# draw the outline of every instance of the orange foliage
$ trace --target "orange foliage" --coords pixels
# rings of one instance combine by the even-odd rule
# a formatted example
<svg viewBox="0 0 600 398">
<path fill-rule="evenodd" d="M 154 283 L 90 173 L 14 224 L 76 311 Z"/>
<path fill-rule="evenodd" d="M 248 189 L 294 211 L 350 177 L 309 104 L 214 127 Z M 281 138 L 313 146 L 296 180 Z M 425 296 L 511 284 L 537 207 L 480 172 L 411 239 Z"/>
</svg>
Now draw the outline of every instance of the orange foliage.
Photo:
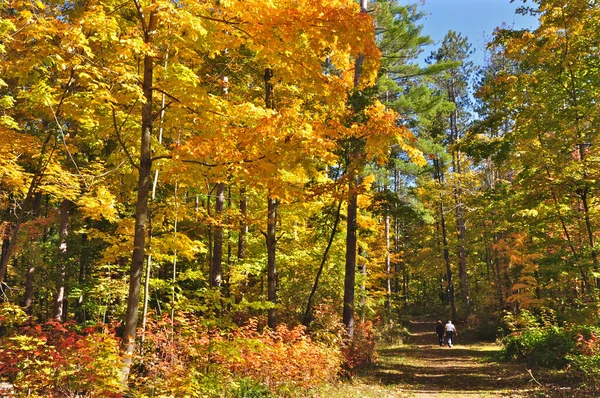
<svg viewBox="0 0 600 398">
<path fill-rule="evenodd" d="M 22 393 L 28 396 L 90 396 L 119 397 L 121 389 L 119 366 L 122 360 L 119 354 L 119 341 L 106 325 L 99 328 L 87 328 L 80 332 L 71 330 L 72 324 L 62 324 L 52 321 L 43 325 L 33 324 L 19 328 L 18 333 L 6 335 L 0 341 L 0 379 L 12 382 L 17 393 Z"/>
<path fill-rule="evenodd" d="M 274 391 L 281 387 L 291 386 L 295 388 L 310 388 L 332 380 L 340 373 L 341 356 L 337 347 L 329 347 L 314 341 L 307 335 L 303 326 L 291 328 L 281 324 L 275 331 L 267 329 L 259 332 L 257 328 L 257 321 L 253 319 L 245 326 L 228 332 L 218 329 L 212 329 L 189 316 L 177 318 L 173 326 L 168 318 L 150 323 L 145 336 L 144 354 L 138 358 L 139 364 L 135 383 L 141 389 L 153 388 L 176 395 L 183 395 L 195 387 L 194 377 L 199 378 L 205 374 L 217 375 L 229 381 L 245 378 L 250 378 Z"/>
<path fill-rule="evenodd" d="M 354 337 L 348 346 L 344 348 L 343 352 L 345 359 L 346 372 L 351 373 L 353 369 L 355 369 L 366 364 L 372 363 L 375 359 L 375 350 L 376 338 L 375 327 L 371 321 L 366 321 L 366 322 L 356 324 L 354 330 Z"/>
</svg>

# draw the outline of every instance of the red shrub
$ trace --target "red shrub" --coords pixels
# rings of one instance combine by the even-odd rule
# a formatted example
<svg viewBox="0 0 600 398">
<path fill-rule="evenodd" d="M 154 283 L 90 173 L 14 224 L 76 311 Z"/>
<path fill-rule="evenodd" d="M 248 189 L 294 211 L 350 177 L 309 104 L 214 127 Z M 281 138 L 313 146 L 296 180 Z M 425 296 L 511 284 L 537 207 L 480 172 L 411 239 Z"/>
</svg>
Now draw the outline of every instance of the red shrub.
<svg viewBox="0 0 600 398">
<path fill-rule="evenodd" d="M 119 341 L 108 327 L 90 328 L 81 333 L 72 330 L 73 325 L 49 322 L 43 325 L 36 324 L 20 327 L 18 332 L 4 337 L 0 341 L 0 377 L 13 383 L 16 391 L 36 396 L 98 396 L 113 397 L 120 396 L 121 387 L 119 370 L 123 361 L 119 354 Z"/>
</svg>

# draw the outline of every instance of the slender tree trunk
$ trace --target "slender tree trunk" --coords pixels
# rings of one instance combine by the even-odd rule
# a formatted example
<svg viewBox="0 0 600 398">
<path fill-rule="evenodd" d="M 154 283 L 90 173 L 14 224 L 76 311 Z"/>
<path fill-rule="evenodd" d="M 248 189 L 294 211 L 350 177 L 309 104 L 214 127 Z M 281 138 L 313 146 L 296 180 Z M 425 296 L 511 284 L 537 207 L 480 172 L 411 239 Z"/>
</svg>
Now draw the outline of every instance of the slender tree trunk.
<svg viewBox="0 0 600 398">
<path fill-rule="evenodd" d="M 457 228 L 458 248 L 459 269 L 461 285 L 461 290 L 465 307 L 465 316 L 469 317 L 471 309 L 469 293 L 467 266 L 467 257 L 464 244 L 466 229 L 464 219 L 462 203 L 458 204 L 461 200 L 460 195 L 457 191 L 455 198 L 457 202 L 455 211 L 456 213 Z"/>
<path fill-rule="evenodd" d="M 4 255 L 0 259 L 0 294 L 4 294 L 3 285 L 5 276 L 9 262 L 17 242 L 17 237 L 21 226 L 24 221 L 25 213 L 25 209 L 34 195 L 37 195 L 36 190 L 43 178 L 45 171 L 51 160 L 57 143 L 54 140 L 54 147 L 48 152 L 48 145 L 54 136 L 52 133 L 48 133 L 42 146 L 41 153 L 40 162 L 38 166 L 38 171 L 32 178 L 29 185 L 28 190 L 22 205 L 17 213 L 17 218 L 15 223 L 11 227 L 11 232 L 9 242 L 5 251 L 3 250 Z M 60 109 L 56 109 L 56 115 L 60 114 Z M 48 155 L 48 159 L 44 158 L 47 153 Z"/>
<path fill-rule="evenodd" d="M 454 291 L 454 285 L 448 246 L 447 233 L 444 212 L 445 211 L 443 203 L 441 199 L 439 205 L 441 217 L 442 238 L 443 246 L 443 256 L 446 267 L 447 281 L 447 291 L 449 303 L 451 307 L 452 318 L 455 319 L 456 317 L 456 309 Z"/>
<path fill-rule="evenodd" d="M 54 300 L 53 313 L 52 317 L 59 322 L 64 322 L 67 314 L 63 312 L 65 306 L 66 286 L 66 278 L 67 266 L 66 262 L 68 230 L 69 215 L 74 203 L 67 199 L 63 199 L 61 203 L 60 210 L 59 237 L 59 243 L 57 261 L 55 288 L 55 296 Z"/>
<path fill-rule="evenodd" d="M 387 213 L 385 216 L 385 229 L 386 251 L 386 259 L 385 257 L 386 267 L 387 291 L 385 307 L 387 312 L 388 321 L 391 326 L 393 324 L 392 313 L 392 274 L 391 267 L 390 244 L 390 217 Z"/>
<path fill-rule="evenodd" d="M 410 288 L 409 290 L 410 275 L 408 267 L 405 264 L 403 267 L 403 294 L 405 303 L 409 302 Z"/>
<path fill-rule="evenodd" d="M 597 272 L 599 268 L 598 265 L 598 257 L 595 246 L 594 236 L 592 228 L 589 209 L 588 198 L 588 193 L 587 188 L 584 188 L 581 193 L 580 196 L 584 209 L 584 217 L 589 246 L 590 246 L 593 265 L 593 269 Z M 596 277 L 595 276 L 596 288 L 600 290 L 600 278 Z"/>
<path fill-rule="evenodd" d="M 87 273 L 88 262 L 89 258 L 85 250 L 82 250 L 80 254 L 79 263 L 79 269 L 78 284 L 82 291 L 77 301 L 76 308 L 76 318 L 79 323 L 84 323 L 86 320 L 86 315 L 84 306 L 83 306 L 85 297 L 83 288 L 86 282 L 87 277 Z M 88 239 L 87 234 L 83 233 L 81 236 L 81 247 L 84 248 L 86 244 Z"/>
<path fill-rule="evenodd" d="M 11 223 L 10 233 L 10 237 L 6 239 L 3 239 L 2 255 L 0 259 L 0 293 L 3 293 L 3 287 L 2 287 L 10 259 L 16 245 L 18 234 L 21 226 L 24 221 L 25 213 L 25 207 L 32 197 L 34 189 L 36 189 L 39 177 L 35 176 L 31 181 L 28 192 L 21 207 L 18 212 L 16 221 L 13 226 Z"/>
<path fill-rule="evenodd" d="M 246 190 L 242 187 L 240 190 L 240 197 L 239 204 L 241 216 L 240 224 L 239 228 L 238 245 L 238 253 L 237 255 L 238 259 L 242 259 L 246 258 L 246 247 L 247 249 L 246 235 L 248 231 L 248 227 L 246 222 L 247 214 L 247 205 Z"/>
<path fill-rule="evenodd" d="M 448 301 L 449 301 L 451 308 L 452 318 L 456 319 L 456 309 L 454 293 L 454 286 L 449 251 L 447 233 L 447 228 L 445 218 L 445 209 L 442 196 L 440 195 L 439 201 L 440 223 L 442 236 L 443 254 L 444 261 L 446 266 L 447 286 Z M 439 160 L 434 160 L 435 170 L 438 182 L 441 186 L 443 182 L 442 170 Z"/>
<path fill-rule="evenodd" d="M 28 315 L 32 315 L 32 309 L 34 288 L 34 284 L 35 266 L 31 263 L 27 268 L 26 281 L 25 285 L 25 289 L 23 301 L 23 307 L 25 311 Z"/>
<path fill-rule="evenodd" d="M 506 303 L 505 302 L 504 290 L 502 280 L 502 276 L 500 266 L 500 259 L 497 250 L 494 250 L 494 257 L 493 262 L 495 270 L 495 283 L 497 287 L 497 291 L 499 302 L 500 308 L 504 308 Z"/>
<path fill-rule="evenodd" d="M 398 204 L 394 201 L 394 219 L 393 217 L 394 232 L 393 236 L 394 248 L 393 252 L 397 255 L 400 253 L 400 235 L 401 231 L 399 217 L 397 216 L 398 212 Z M 400 263 L 396 257 L 393 265 L 394 271 L 394 292 L 398 298 L 400 292 Z M 400 182 L 399 181 L 399 173 L 397 168 L 395 166 L 394 171 L 394 192 L 396 196 L 398 195 Z"/>
<path fill-rule="evenodd" d="M 129 374 L 133 358 L 139 310 L 140 292 L 143 266 L 145 258 L 145 247 L 147 231 L 148 209 L 148 204 L 151 181 L 152 162 L 151 157 L 151 144 L 153 121 L 152 104 L 154 57 L 147 53 L 144 57 L 142 89 L 145 101 L 142 105 L 141 136 L 138 172 L 137 196 L 136 205 L 134 238 L 127 305 L 123 335 L 123 344 L 125 352 L 122 373 L 123 384 L 127 384 Z M 158 19 L 156 11 L 151 11 L 147 21 L 140 21 L 145 28 L 144 35 L 144 41 L 147 45 L 151 45 L 157 27 Z"/>
<path fill-rule="evenodd" d="M 465 307 L 465 316 L 468 318 L 470 314 L 470 303 L 467 268 L 467 257 L 465 249 L 465 242 L 466 228 L 464 218 L 464 207 L 462 201 L 462 189 L 460 185 L 461 181 L 455 181 L 454 186 L 455 211 L 457 231 L 457 253 L 459 261 L 459 270 L 461 290 Z M 459 138 L 459 133 L 457 123 L 458 117 L 456 109 L 452 114 L 451 119 L 452 139 L 455 143 Z M 456 150 L 452 152 L 453 158 L 453 168 L 459 179 L 462 174 L 460 159 L 460 152 Z"/>
<path fill-rule="evenodd" d="M 359 308 L 360 310 L 360 318 L 362 324 L 366 321 L 367 305 L 367 293 L 366 289 L 367 271 L 367 264 L 364 260 L 359 264 L 357 259 L 357 267 L 362 277 L 362 280 L 360 286 L 360 290 L 361 292 Z M 358 247 L 358 257 L 360 258 L 364 256 L 363 248 Z"/>
<path fill-rule="evenodd" d="M 312 313 L 314 297 L 316 293 L 321 275 L 328 257 L 328 254 L 334 239 L 339 221 L 342 201 L 340 201 L 337 208 L 335 220 L 329 240 L 324 253 L 312 287 L 311 292 L 308 299 L 303 321 L 303 324 L 308 328 L 312 319 Z"/>
<path fill-rule="evenodd" d="M 278 203 L 278 199 L 272 197 L 269 191 L 268 204 L 268 214 L 266 240 L 267 252 L 268 256 L 267 263 L 267 290 L 268 300 L 275 305 L 277 304 L 277 283 L 276 258 L 276 247 L 277 239 L 276 235 Z M 265 68 L 264 74 L 265 90 L 265 105 L 267 109 L 275 109 L 274 96 L 274 86 L 272 80 L 274 76 L 273 70 L 269 68 Z M 268 313 L 268 325 L 271 329 L 275 329 L 277 324 L 277 317 L 276 308 L 271 308 Z"/>
<path fill-rule="evenodd" d="M 354 333 L 354 324 L 355 280 L 356 269 L 357 247 L 357 193 L 354 184 L 351 184 L 350 189 L 347 212 L 346 247 L 345 277 L 344 284 L 344 293 L 343 322 L 346 328 L 349 338 L 352 338 Z"/>
<path fill-rule="evenodd" d="M 232 262 L 232 244 L 231 246 L 232 231 L 230 227 L 227 230 L 227 261 L 226 259 L 227 270 L 231 270 Z M 231 225 L 231 213 L 232 205 L 231 188 L 229 185 L 227 192 L 227 226 Z M 229 282 L 230 272 L 226 272 L 227 278 L 225 282 L 228 292 L 229 297 Z"/>
<path fill-rule="evenodd" d="M 152 259 L 152 255 L 149 253 L 147 257 L 145 274 L 144 291 L 144 297 L 142 311 L 142 330 L 141 341 L 143 346 L 145 339 L 145 334 L 147 322 L 147 318 L 149 303 L 149 282 L 151 273 Z"/>
<path fill-rule="evenodd" d="M 357 182 L 355 177 L 349 187 L 347 223 L 346 254 L 343 308 L 343 323 L 350 339 L 352 339 L 354 334 L 355 287 L 357 248 L 357 210 L 358 206 L 357 202 L 358 194 L 356 190 Z M 364 54 L 359 54 L 355 62 L 354 85 L 354 89 L 358 91 L 364 60 Z M 362 14 L 367 13 L 368 4 L 368 0 L 360 0 L 360 9 Z M 349 163 L 359 162 L 359 154 L 356 149 L 354 149 Z M 354 167 L 349 167 L 350 172 L 355 172 L 357 165 Z"/>
<path fill-rule="evenodd" d="M 171 275 L 172 286 L 171 291 L 171 321 L 172 333 L 171 337 L 172 339 L 171 343 L 173 344 L 175 331 L 174 330 L 174 323 L 176 300 L 176 292 L 177 270 L 177 265 L 178 253 L 176 247 L 173 254 L 172 272 Z M 173 234 L 175 238 L 178 231 L 178 183 L 176 180 L 174 187 L 174 217 Z"/>
<path fill-rule="evenodd" d="M 213 235 L 214 237 L 213 254 L 210 272 L 210 286 L 220 288 L 222 281 L 222 268 L 223 246 L 223 229 L 221 217 L 224 209 L 225 201 L 225 184 L 221 182 L 216 185 L 215 215 L 218 224 L 214 227 L 214 231 Z"/>
<path fill-rule="evenodd" d="M 2 222 L 2 245 L 0 259 L 0 263 L 2 266 L 2 271 L 0 275 L 0 296 L 4 295 L 2 284 L 3 277 L 6 270 L 8 263 L 9 251 L 11 240 L 10 242 L 12 224 L 9 222 Z"/>
<path fill-rule="evenodd" d="M 504 308 L 504 302 L 502 288 L 501 279 L 499 273 L 499 268 L 497 259 L 494 260 L 493 251 L 490 245 L 486 243 L 486 262 L 491 271 L 494 283 L 496 286 L 496 296 L 497 294 L 499 308 Z"/>
<path fill-rule="evenodd" d="M 27 268 L 24 297 L 23 298 L 23 307 L 27 314 L 31 316 L 32 310 L 34 290 L 35 263 L 29 263 Z M 36 219 L 41 215 L 41 209 L 43 198 L 43 194 L 38 192 L 34 195 L 33 200 L 33 218 Z M 8 233 L 3 237 L 8 240 L 10 235 Z M 11 224 L 6 223 L 9 229 Z M 4 250 L 4 244 L 3 246 L 3 252 Z M 5 246 L 8 247 L 8 244 Z"/>
<path fill-rule="evenodd" d="M 210 278 L 213 261 L 213 248 L 214 250 L 213 243 L 214 227 L 209 223 L 207 227 L 208 241 L 208 264 L 207 262 L 209 273 Z M 210 219 L 212 217 L 211 208 L 211 196 L 213 191 L 216 187 L 211 188 L 209 183 L 207 183 L 207 200 L 206 204 L 207 214 Z M 209 281 L 209 285 L 213 282 Z"/>
<path fill-rule="evenodd" d="M 580 261 L 580 257 L 575 248 L 565 221 L 565 217 L 563 216 L 558 198 L 554 188 L 550 185 L 549 190 L 553 200 L 554 206 L 560 221 L 564 236 L 568 246 L 574 257 L 576 266 L 578 266 L 582 280 L 582 293 L 585 294 L 585 292 L 589 290 L 589 282 L 584 268 L 579 265 Z M 544 150 L 546 150 L 542 134 L 539 130 L 537 133 L 538 141 Z M 553 180 L 552 179 L 551 171 L 546 161 L 544 167 L 549 181 Z M 579 154 L 581 159 L 585 155 L 585 152 L 580 144 L 579 149 Z M 591 232 L 591 226 L 586 220 L 586 227 L 588 234 L 588 241 L 590 237 L 589 233 Z M 592 253 L 592 258 L 593 260 L 596 254 Z M 593 245 L 593 233 L 591 239 Z M 580 136 L 582 135 L 578 132 Z"/>
<path fill-rule="evenodd" d="M 578 137 L 582 141 L 578 144 L 579 157 L 582 165 L 583 177 L 583 187 L 578 191 L 584 208 L 584 216 L 589 245 L 591 250 L 591 255 L 593 266 L 593 270 L 597 273 L 599 269 L 598 260 L 598 255 L 595 246 L 594 235 L 589 212 L 588 194 L 590 194 L 587 181 L 588 175 L 586 164 L 586 151 L 585 147 L 590 145 L 589 140 L 581 129 L 581 123 L 582 117 L 579 113 L 579 104 L 578 91 L 576 81 L 576 76 L 572 68 L 569 67 L 567 71 L 569 75 L 570 83 L 570 88 L 571 104 L 575 113 L 575 125 Z M 566 45 L 565 51 L 569 51 L 569 38 L 568 29 L 565 29 L 566 39 L 565 45 Z M 594 276 L 596 288 L 600 290 L 600 278 Z M 564 10 L 563 17 L 564 19 Z"/>
<path fill-rule="evenodd" d="M 277 241 L 276 232 L 278 205 L 278 199 L 268 197 L 268 221 L 266 237 L 266 241 L 268 256 L 268 261 L 267 265 L 268 271 L 268 299 L 273 305 L 277 305 L 277 284 L 278 280 L 276 268 L 276 245 Z M 268 313 L 268 325 L 271 329 L 275 329 L 277 324 L 277 319 L 276 308 L 271 308 Z"/>
</svg>

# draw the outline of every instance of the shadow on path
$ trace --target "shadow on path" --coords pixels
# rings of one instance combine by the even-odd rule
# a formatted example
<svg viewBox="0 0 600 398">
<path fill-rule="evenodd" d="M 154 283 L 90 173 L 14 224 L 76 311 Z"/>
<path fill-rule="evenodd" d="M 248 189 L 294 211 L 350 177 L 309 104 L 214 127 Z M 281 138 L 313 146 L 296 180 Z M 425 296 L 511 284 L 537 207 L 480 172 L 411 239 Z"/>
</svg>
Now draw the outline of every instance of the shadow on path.
<svg viewBox="0 0 600 398">
<path fill-rule="evenodd" d="M 524 365 L 512 366 L 508 364 L 498 365 L 487 360 L 491 354 L 499 349 L 496 345 L 477 343 L 471 344 L 458 340 L 454 348 L 438 347 L 435 332 L 435 323 L 430 321 L 414 321 L 408 326 L 411 334 L 408 344 L 395 348 L 380 350 L 380 362 L 370 375 L 383 384 L 400 389 L 406 396 L 423 397 L 445 396 L 458 397 L 464 396 L 507 397 L 519 397 L 534 389 Z"/>
</svg>

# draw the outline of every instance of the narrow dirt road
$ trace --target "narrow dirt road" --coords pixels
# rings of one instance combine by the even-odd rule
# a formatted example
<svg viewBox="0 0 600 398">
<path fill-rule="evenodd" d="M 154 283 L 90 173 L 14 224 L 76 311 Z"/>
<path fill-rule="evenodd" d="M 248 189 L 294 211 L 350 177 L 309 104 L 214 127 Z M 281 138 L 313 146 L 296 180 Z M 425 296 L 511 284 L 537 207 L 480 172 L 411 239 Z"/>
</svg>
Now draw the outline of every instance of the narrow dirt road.
<svg viewBox="0 0 600 398">
<path fill-rule="evenodd" d="M 413 320 L 408 326 L 410 337 L 406 343 L 392 348 L 380 349 L 378 361 L 359 375 L 352 382 L 338 386 L 335 390 L 325 391 L 315 396 L 331 398 L 420 398 L 433 397 L 438 398 L 511 397 L 560 398 L 587 397 L 591 395 L 578 392 L 556 378 L 556 374 L 542 373 L 539 369 L 530 374 L 526 366 L 520 363 L 500 363 L 489 360 L 491 356 L 500 350 L 500 346 L 496 344 L 467 341 L 460 331 L 453 348 L 439 347 L 435 333 L 435 322 L 431 320 Z"/>
<path fill-rule="evenodd" d="M 408 344 L 392 349 L 388 349 L 380 351 L 381 359 L 374 375 L 383 384 L 389 387 L 394 386 L 398 396 L 420 397 L 524 397 L 535 388 L 535 384 L 524 366 L 499 365 L 486 360 L 492 352 L 499 350 L 495 344 L 469 343 L 461 341 L 460 331 L 453 348 L 439 347 L 435 333 L 435 323 L 428 321 L 414 321 L 408 326 L 411 334 Z"/>
</svg>

